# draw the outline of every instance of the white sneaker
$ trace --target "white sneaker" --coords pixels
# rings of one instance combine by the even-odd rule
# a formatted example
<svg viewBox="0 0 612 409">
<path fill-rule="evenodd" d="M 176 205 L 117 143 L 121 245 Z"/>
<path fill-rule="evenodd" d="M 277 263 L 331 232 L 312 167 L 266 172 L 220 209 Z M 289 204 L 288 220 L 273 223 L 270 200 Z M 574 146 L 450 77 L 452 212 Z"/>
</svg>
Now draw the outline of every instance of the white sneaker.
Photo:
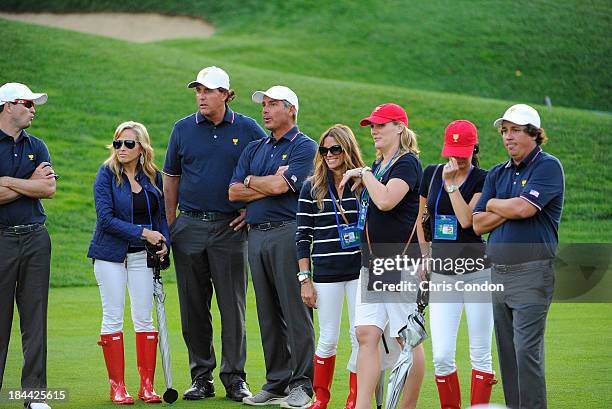
<svg viewBox="0 0 612 409">
<path fill-rule="evenodd" d="M 247 405 L 255 406 L 259 406 L 276 405 L 280 404 L 285 400 L 286 396 L 282 395 L 278 395 L 264 390 L 262 390 L 253 396 L 243 398 L 242 402 Z"/>
<path fill-rule="evenodd" d="M 51 407 L 47 404 L 43 402 L 30 402 L 28 406 L 29 409 L 51 409 Z"/>
</svg>

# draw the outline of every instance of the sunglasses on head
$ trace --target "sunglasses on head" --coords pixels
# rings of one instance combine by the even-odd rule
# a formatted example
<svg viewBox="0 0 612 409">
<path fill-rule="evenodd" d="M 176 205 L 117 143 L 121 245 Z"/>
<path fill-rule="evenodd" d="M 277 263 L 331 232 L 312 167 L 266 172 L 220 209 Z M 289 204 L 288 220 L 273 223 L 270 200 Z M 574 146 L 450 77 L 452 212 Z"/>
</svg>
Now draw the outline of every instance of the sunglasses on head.
<svg viewBox="0 0 612 409">
<path fill-rule="evenodd" d="M 114 148 L 118 150 L 119 149 L 120 149 L 124 144 L 127 149 L 134 149 L 136 145 L 137 142 L 134 140 L 114 140 L 112 144 Z"/>
<path fill-rule="evenodd" d="M 334 145 L 328 148 L 323 146 L 318 147 L 319 154 L 322 156 L 326 156 L 330 151 L 332 155 L 338 155 L 342 153 L 343 151 L 342 147 L 339 145 Z"/>
<path fill-rule="evenodd" d="M 20 104 L 27 108 L 28 109 L 32 108 L 35 104 L 34 101 L 30 100 L 21 99 L 17 99 L 11 103 L 16 104 Z"/>
</svg>

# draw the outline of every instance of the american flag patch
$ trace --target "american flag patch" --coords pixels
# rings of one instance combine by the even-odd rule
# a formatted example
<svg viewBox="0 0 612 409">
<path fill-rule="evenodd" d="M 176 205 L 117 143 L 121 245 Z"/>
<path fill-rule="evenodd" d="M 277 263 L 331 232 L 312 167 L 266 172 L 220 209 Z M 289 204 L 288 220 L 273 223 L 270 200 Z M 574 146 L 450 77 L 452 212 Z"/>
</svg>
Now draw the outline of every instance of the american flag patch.
<svg viewBox="0 0 612 409">
<path fill-rule="evenodd" d="M 529 194 L 537 198 L 539 197 L 539 192 L 535 190 L 531 189 L 533 190 L 530 190 Z"/>
<path fill-rule="evenodd" d="M 292 174 L 291 179 L 295 184 L 297 181 L 297 177 L 294 175 L 293 176 Z"/>
</svg>

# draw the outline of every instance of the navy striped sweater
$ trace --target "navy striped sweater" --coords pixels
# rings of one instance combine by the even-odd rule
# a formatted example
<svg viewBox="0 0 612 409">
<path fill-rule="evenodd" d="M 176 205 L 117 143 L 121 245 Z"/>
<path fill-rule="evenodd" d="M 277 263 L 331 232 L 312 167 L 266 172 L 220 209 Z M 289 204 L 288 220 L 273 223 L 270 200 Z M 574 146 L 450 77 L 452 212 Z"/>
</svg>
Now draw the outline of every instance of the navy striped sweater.
<svg viewBox="0 0 612 409">
<path fill-rule="evenodd" d="M 359 247 L 342 250 L 332 200 L 328 193 L 323 200 L 324 207 L 321 212 L 316 201 L 311 195 L 311 181 L 307 180 L 303 185 L 300 194 L 297 209 L 297 225 L 296 240 L 298 259 L 311 258 L 313 267 L 313 278 L 315 282 L 337 282 L 353 280 L 359 278 L 359 273 L 361 262 L 361 252 Z M 348 185 L 343 190 L 342 206 L 346 217 L 350 223 L 356 223 L 358 216 L 358 205 L 354 194 Z M 345 223 L 338 209 L 338 217 L 341 224 Z M 337 192 L 333 186 L 332 191 L 337 199 Z"/>
</svg>

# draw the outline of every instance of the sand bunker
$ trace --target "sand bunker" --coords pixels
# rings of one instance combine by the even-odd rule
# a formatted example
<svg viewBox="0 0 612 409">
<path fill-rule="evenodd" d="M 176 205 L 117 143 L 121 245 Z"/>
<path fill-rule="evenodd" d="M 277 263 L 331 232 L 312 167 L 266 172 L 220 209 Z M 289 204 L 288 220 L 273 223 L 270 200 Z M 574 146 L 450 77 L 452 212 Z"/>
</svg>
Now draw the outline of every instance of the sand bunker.
<svg viewBox="0 0 612 409">
<path fill-rule="evenodd" d="M 83 14 L 77 13 L 71 14 L 35 13 L 0 13 L 0 18 L 25 22 L 94 34 L 140 43 L 152 42 L 169 39 L 203 37 L 209 37 L 213 35 L 215 30 L 211 24 L 199 19 L 189 17 L 167 16 L 151 13 L 136 14 L 130 13 L 87 13 Z"/>
</svg>

